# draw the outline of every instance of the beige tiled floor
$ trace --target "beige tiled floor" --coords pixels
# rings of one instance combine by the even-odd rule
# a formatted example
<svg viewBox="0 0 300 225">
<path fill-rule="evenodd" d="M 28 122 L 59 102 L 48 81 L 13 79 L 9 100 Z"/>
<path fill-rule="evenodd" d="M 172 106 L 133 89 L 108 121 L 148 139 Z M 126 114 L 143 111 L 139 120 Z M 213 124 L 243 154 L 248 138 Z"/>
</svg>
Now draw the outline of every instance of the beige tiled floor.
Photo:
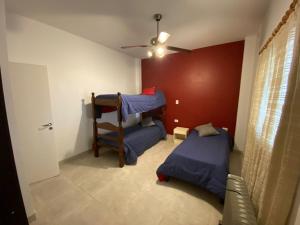
<svg viewBox="0 0 300 225">
<path fill-rule="evenodd" d="M 162 141 L 144 153 L 138 160 L 137 166 L 126 166 L 122 169 L 117 167 L 117 156 L 114 152 L 108 151 L 101 154 L 99 158 L 94 158 L 91 152 L 85 153 L 75 158 L 68 160 L 61 164 L 61 175 L 57 177 L 31 185 L 31 187 L 37 220 L 31 223 L 35 225 L 120 225 L 136 225 L 170 225 L 216 225 L 221 218 L 222 206 L 216 197 L 206 191 L 194 186 L 174 179 L 167 183 L 158 183 L 155 171 L 175 146 L 170 139 L 166 141 Z"/>
</svg>

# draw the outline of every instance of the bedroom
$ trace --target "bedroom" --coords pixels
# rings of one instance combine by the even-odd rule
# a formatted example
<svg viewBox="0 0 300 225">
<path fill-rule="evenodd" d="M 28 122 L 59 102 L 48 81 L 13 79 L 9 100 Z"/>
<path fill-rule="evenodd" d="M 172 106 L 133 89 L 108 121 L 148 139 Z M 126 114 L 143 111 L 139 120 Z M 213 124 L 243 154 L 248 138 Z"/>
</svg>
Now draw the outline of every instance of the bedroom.
<svg viewBox="0 0 300 225">
<path fill-rule="evenodd" d="M 1 72 L 11 140 L 26 214 L 20 210 L 19 218 L 26 217 L 33 224 L 217 224 L 222 218 L 224 205 L 219 198 L 205 189 L 172 177 L 169 182 L 159 182 L 156 171 L 176 147 L 184 145 L 188 139 L 179 145 L 172 140 L 175 127 L 188 128 L 191 136 L 194 127 L 211 122 L 222 131 L 227 129 L 235 144 L 230 166 L 241 173 L 238 159 L 244 155 L 248 129 L 255 76 L 261 58 L 259 52 L 293 2 L 288 0 L 252 1 L 241 2 L 233 0 L 222 3 L 215 1 L 175 1 L 170 8 L 170 1 L 149 3 L 132 0 L 125 4 L 120 1 L 60 1 L 37 1 L 1 0 L 0 44 L 1 48 Z M 155 140 L 152 147 L 139 156 L 135 165 L 129 165 L 119 168 L 118 153 L 99 149 L 99 157 L 95 158 L 91 150 L 93 142 L 93 117 L 91 101 L 93 91 L 96 96 L 109 94 L 138 95 L 145 89 L 153 87 L 164 92 L 166 102 L 163 112 L 153 115 L 163 117 L 168 140 Z M 192 52 L 167 52 L 166 56 L 148 58 L 146 48 L 120 49 L 123 45 L 149 44 L 150 39 L 156 35 L 156 22 L 153 18 L 154 13 L 162 13 L 159 30 L 172 34 L 166 42 L 170 45 L 192 50 Z M 299 224 L 299 203 L 294 190 L 290 195 L 283 218 L 289 217 L 289 224 Z M 112 123 L 119 128 L 117 112 L 103 113 L 101 121 Z M 121 128 L 134 125 L 140 121 L 140 114 L 131 114 Z M 257 204 L 256 195 L 252 193 L 253 206 L 258 210 Z M 247 169 L 244 163 L 243 168 L 245 177 Z M 139 204 L 137 210 L 128 210 Z M 296 189 L 296 183 L 289 187 Z M 121 152 L 129 151 L 124 148 Z"/>
</svg>

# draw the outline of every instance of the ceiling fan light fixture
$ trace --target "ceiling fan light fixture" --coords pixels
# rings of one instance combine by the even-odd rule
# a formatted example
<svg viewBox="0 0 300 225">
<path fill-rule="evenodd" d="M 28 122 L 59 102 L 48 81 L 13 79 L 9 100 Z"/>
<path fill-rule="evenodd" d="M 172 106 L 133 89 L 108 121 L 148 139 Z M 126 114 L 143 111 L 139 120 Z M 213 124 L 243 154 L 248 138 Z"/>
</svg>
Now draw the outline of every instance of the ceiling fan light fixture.
<svg viewBox="0 0 300 225">
<path fill-rule="evenodd" d="M 165 55 L 165 48 L 161 46 L 160 46 L 156 48 L 155 51 L 155 55 L 160 58 L 164 57 Z"/>
<path fill-rule="evenodd" d="M 170 36 L 170 34 L 166 32 L 160 32 L 158 38 L 158 42 L 162 44 L 165 43 Z"/>
<path fill-rule="evenodd" d="M 147 50 L 147 55 L 150 59 L 153 55 L 153 52 L 149 50 L 148 52 Z"/>
</svg>

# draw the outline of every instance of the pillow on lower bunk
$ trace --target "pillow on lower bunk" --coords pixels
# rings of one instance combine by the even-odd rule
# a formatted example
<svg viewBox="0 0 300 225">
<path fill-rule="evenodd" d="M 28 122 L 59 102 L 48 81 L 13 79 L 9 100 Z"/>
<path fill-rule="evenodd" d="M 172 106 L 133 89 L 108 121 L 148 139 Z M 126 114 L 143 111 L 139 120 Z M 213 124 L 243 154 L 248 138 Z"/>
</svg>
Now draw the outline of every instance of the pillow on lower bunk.
<svg viewBox="0 0 300 225">
<path fill-rule="evenodd" d="M 203 136 L 201 137 L 208 136 L 217 135 L 220 133 L 213 127 L 212 123 L 210 123 L 206 124 L 200 125 L 194 128 L 194 129 L 198 131 L 199 136 Z"/>
<path fill-rule="evenodd" d="M 142 128 L 143 127 L 148 127 L 156 125 L 152 119 L 152 117 L 148 117 L 144 119 L 141 121 Z"/>
</svg>

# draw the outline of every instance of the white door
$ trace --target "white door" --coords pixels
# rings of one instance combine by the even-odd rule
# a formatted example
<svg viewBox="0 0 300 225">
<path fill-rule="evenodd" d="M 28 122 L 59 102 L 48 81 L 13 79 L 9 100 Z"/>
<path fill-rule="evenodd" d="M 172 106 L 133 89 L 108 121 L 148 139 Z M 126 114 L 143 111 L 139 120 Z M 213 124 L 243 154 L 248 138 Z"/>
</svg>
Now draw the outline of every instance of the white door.
<svg viewBox="0 0 300 225">
<path fill-rule="evenodd" d="M 9 72 L 12 79 L 11 86 L 12 84 L 13 98 L 15 111 L 16 123 L 21 144 L 21 155 L 24 166 L 26 176 L 30 183 L 36 182 L 45 179 L 58 175 L 59 171 L 58 162 L 54 145 L 54 131 L 55 127 L 52 120 L 47 69 L 46 66 L 34 65 L 18 63 L 9 63 Z"/>
</svg>

